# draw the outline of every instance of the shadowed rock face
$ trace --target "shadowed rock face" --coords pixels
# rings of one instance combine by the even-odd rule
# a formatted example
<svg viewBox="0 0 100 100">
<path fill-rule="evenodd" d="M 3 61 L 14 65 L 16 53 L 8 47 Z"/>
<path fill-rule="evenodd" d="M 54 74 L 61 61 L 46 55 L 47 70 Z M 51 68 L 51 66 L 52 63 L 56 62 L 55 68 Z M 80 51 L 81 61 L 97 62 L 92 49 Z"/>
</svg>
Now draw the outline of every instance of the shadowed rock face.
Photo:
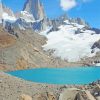
<svg viewBox="0 0 100 100">
<path fill-rule="evenodd" d="M 96 42 L 95 42 L 92 47 L 92 49 L 96 48 L 100 49 L 100 40 Z"/>
<path fill-rule="evenodd" d="M 94 28 L 90 28 L 98 34 L 100 34 L 100 29 Z"/>
<path fill-rule="evenodd" d="M 33 14 L 35 20 L 43 19 L 45 15 L 44 13 L 44 9 L 40 1 L 41 0 L 27 0 L 27 1 L 24 6 L 23 11 L 26 11 L 32 14 Z"/>
</svg>

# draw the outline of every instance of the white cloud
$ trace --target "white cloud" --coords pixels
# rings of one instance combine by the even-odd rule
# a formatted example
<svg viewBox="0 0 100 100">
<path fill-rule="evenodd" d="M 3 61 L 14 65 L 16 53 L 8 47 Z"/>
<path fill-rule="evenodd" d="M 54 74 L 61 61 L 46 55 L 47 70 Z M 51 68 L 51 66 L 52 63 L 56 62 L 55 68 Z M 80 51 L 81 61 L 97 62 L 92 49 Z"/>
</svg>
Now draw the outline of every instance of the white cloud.
<svg viewBox="0 0 100 100">
<path fill-rule="evenodd" d="M 80 1 L 74 0 L 60 0 L 60 5 L 63 10 L 67 11 L 75 7 L 76 6 L 80 5 L 81 4 L 86 3 L 94 0 L 78 0 Z"/>
<path fill-rule="evenodd" d="M 77 5 L 77 4 L 76 0 L 60 0 L 60 5 L 62 8 L 62 9 L 67 11 L 71 9 Z"/>
</svg>

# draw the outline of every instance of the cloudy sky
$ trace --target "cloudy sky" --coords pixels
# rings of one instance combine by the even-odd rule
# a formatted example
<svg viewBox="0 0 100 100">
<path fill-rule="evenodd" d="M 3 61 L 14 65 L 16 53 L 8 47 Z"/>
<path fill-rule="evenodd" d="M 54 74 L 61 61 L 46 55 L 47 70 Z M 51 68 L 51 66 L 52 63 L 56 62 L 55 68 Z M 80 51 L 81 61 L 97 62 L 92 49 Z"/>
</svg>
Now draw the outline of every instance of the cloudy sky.
<svg viewBox="0 0 100 100">
<path fill-rule="evenodd" d="M 89 22 L 89 24 L 93 27 L 95 27 L 100 28 L 100 0 L 41 0 L 43 3 L 45 10 L 46 13 L 49 18 L 54 18 L 61 15 L 61 14 L 66 13 L 71 17 L 78 17 L 82 18 L 88 22 Z M 8 6 L 16 12 L 21 10 L 24 4 L 24 2 L 27 0 L 2 0 L 2 2 Z"/>
</svg>

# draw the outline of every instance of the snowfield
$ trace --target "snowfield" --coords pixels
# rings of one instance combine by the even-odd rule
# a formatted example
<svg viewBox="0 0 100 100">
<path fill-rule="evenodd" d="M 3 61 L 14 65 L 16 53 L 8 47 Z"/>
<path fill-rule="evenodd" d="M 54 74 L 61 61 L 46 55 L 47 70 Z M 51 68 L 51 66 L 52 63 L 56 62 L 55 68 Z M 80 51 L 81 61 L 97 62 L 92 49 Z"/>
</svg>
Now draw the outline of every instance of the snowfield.
<svg viewBox="0 0 100 100">
<path fill-rule="evenodd" d="M 22 11 L 20 12 L 21 14 L 21 18 L 25 20 L 27 22 L 35 22 L 35 20 L 33 16 L 33 15 L 26 11 Z"/>
<path fill-rule="evenodd" d="M 3 19 L 6 21 L 8 21 L 12 23 L 16 21 L 16 20 L 15 16 L 9 16 L 7 13 L 3 12 L 2 16 L 2 20 Z"/>
<path fill-rule="evenodd" d="M 70 62 L 75 62 L 86 57 L 90 57 L 94 56 L 97 51 L 100 51 L 99 49 L 95 49 L 93 54 L 92 52 L 91 54 L 92 49 L 91 48 L 94 43 L 95 42 L 99 40 L 100 38 L 100 34 L 96 34 L 94 31 L 88 30 L 84 30 L 84 25 L 80 25 L 75 23 L 69 23 L 69 21 L 65 21 L 66 25 L 62 25 L 60 26 L 58 31 L 55 31 L 51 32 L 47 35 L 45 35 L 47 38 L 48 39 L 47 44 L 46 43 L 43 47 L 45 51 L 52 50 L 53 50 L 52 56 L 53 55 L 55 57 L 59 57 L 64 60 L 68 60 Z M 75 34 L 78 29 L 82 30 L 79 32 L 81 33 Z"/>
</svg>

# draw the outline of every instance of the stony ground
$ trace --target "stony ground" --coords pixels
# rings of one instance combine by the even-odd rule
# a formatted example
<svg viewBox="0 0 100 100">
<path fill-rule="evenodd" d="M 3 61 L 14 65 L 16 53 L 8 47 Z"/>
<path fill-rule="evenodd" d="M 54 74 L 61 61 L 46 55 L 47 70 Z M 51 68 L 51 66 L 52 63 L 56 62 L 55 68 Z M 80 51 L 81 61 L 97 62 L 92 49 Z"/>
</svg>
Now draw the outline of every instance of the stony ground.
<svg viewBox="0 0 100 100">
<path fill-rule="evenodd" d="M 20 79 L 17 78 L 7 74 L 3 72 L 0 72 L 0 100 L 100 100 L 100 99 L 98 99 L 100 95 L 100 94 L 97 93 L 100 93 L 100 87 L 99 83 L 97 84 L 98 83 L 93 83 L 89 85 L 80 86 L 74 85 L 52 85 L 42 84 L 30 82 Z"/>
</svg>

